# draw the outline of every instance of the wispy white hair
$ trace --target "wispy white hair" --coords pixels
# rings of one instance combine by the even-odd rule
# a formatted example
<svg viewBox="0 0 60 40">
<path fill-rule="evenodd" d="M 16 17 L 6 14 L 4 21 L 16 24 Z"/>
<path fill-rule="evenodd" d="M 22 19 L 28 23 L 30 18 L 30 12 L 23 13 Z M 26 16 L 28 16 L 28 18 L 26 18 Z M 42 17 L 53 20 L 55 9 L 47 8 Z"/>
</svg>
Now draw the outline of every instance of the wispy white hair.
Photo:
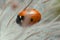
<svg viewBox="0 0 60 40">
<path fill-rule="evenodd" d="M 23 10 L 27 4 L 27 3 L 31 2 L 29 0 L 21 0 L 19 1 L 19 0 L 14 0 L 17 1 L 19 4 L 18 6 L 21 6 L 15 10 L 13 11 L 11 8 L 11 4 L 6 4 L 7 5 L 7 7 L 5 7 L 5 9 L 0 8 L 1 12 L 0 12 L 0 40 L 60 40 L 60 1 L 59 0 L 49 0 L 49 1 L 45 1 L 45 0 L 34 0 L 34 1 L 31 6 L 28 7 L 32 7 L 38 10 L 41 12 L 42 18 L 41 21 L 39 23 L 37 23 L 35 25 L 32 25 L 31 27 L 26 27 L 26 28 L 20 27 L 18 24 L 16 24 L 15 20 L 16 20 L 16 17 L 18 14 L 19 11 Z M 36 4 L 36 5 L 33 5 L 33 4 Z M 14 1 L 13 1 L 14 2 Z M 45 2 L 44 2 L 45 1 Z M 19 2 L 20 2 L 20 3 Z M 26 5 L 25 5 L 26 4 Z M 32 5 L 33 5 L 33 6 Z M 2 14 L 1 14 L 2 13 Z"/>
</svg>

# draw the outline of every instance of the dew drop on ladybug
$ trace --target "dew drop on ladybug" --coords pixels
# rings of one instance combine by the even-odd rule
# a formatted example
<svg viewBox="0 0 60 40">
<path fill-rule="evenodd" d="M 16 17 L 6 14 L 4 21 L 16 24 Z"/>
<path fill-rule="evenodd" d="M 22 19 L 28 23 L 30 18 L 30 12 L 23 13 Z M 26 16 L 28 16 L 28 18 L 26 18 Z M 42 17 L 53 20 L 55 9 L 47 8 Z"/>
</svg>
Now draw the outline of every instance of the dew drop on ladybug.
<svg viewBox="0 0 60 40">
<path fill-rule="evenodd" d="M 31 3 L 33 0 L 31 0 L 31 2 L 27 5 L 25 9 L 18 13 L 20 14 L 17 15 L 16 22 L 16 23 L 22 26 L 30 26 L 40 21 L 41 19 L 41 14 L 38 10 L 30 8 L 27 8 Z"/>
</svg>

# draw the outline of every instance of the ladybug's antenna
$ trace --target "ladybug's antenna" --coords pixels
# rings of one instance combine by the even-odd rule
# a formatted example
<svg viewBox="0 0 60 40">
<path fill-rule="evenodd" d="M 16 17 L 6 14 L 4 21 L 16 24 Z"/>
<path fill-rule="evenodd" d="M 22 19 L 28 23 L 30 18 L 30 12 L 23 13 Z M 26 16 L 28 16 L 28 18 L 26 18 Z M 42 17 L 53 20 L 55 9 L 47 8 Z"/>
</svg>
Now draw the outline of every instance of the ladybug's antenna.
<svg viewBox="0 0 60 40">
<path fill-rule="evenodd" d="M 24 9 L 25 11 L 26 9 L 33 1 L 34 0 L 32 0 L 31 1 Z"/>
</svg>

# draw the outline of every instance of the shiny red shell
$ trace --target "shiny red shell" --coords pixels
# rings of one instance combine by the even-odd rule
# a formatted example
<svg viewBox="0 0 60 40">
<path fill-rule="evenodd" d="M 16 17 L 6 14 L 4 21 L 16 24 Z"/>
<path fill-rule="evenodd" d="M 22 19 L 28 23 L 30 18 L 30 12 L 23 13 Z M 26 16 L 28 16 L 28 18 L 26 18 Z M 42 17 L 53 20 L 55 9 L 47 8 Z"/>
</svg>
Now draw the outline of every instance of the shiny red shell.
<svg viewBox="0 0 60 40">
<path fill-rule="evenodd" d="M 30 24 L 35 24 L 35 23 L 40 21 L 41 19 L 41 14 L 38 10 L 34 9 L 25 9 L 27 10 L 23 10 L 21 13 L 20 11 L 18 15 L 20 16 L 24 16 L 28 14 L 29 16 L 30 14 L 30 17 L 34 20 L 31 22 L 28 23 Z"/>
</svg>

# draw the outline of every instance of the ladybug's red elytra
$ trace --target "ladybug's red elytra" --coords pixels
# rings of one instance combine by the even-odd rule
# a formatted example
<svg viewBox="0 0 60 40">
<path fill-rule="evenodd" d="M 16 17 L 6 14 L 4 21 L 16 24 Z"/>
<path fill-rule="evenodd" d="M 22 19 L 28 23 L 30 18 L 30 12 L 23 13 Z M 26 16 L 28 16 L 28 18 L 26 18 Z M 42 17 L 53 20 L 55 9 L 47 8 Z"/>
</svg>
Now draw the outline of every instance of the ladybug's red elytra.
<svg viewBox="0 0 60 40">
<path fill-rule="evenodd" d="M 17 23 L 23 26 L 24 25 L 25 26 L 30 25 L 30 26 L 40 21 L 41 19 L 41 13 L 35 9 L 27 9 L 25 10 L 21 11 L 23 12 L 19 12 L 19 13 L 16 20 Z"/>
<path fill-rule="evenodd" d="M 16 23 L 22 26 L 30 26 L 40 21 L 41 19 L 41 14 L 38 10 L 31 8 L 27 8 L 32 2 L 34 0 L 30 0 L 32 1 L 24 8 L 25 9 L 18 13 L 20 14 L 17 15 L 16 22 Z"/>
</svg>

